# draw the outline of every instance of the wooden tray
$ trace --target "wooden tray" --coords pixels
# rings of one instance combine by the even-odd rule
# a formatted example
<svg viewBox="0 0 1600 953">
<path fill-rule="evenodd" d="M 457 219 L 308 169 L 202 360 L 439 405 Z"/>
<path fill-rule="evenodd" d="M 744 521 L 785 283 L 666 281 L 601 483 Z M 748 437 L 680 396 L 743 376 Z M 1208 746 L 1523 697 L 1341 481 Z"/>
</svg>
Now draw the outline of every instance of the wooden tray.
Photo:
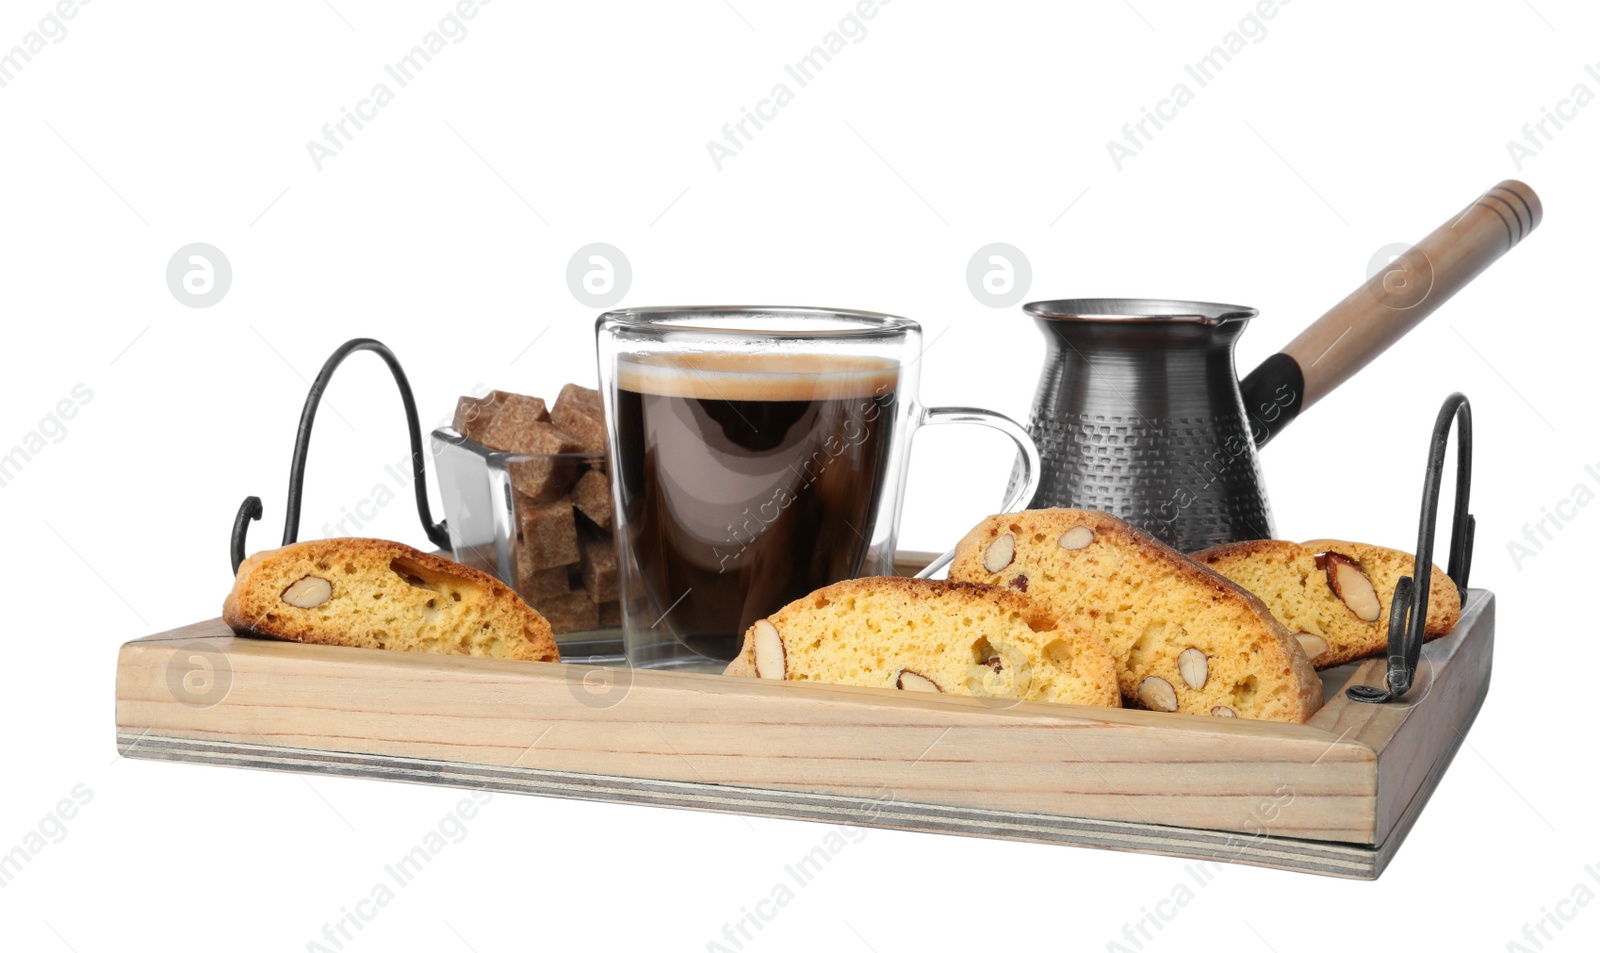
<svg viewBox="0 0 1600 953">
<path fill-rule="evenodd" d="M 1493 593 L 1471 589 L 1456 631 L 1425 646 L 1417 686 L 1402 704 L 1368 705 L 1344 698 L 1346 683 L 1381 684 L 1382 659 L 1323 672 L 1329 703 L 1306 725 L 1296 725 L 787 683 L 577 664 L 531 663 L 303 645 L 237 637 L 216 619 L 125 644 L 117 662 L 117 749 L 127 757 L 320 773 L 1158 853 L 1371 880 L 1384 870 L 1447 767 L 1484 699 L 1490 675 L 1494 617 Z"/>
</svg>

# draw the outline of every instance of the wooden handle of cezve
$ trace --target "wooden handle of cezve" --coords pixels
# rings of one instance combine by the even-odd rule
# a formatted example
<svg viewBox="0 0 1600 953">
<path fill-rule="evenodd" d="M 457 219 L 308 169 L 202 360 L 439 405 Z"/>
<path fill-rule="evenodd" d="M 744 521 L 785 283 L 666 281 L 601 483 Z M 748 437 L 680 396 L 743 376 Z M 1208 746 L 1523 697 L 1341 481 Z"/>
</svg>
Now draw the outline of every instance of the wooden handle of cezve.
<svg viewBox="0 0 1600 953">
<path fill-rule="evenodd" d="M 1290 421 L 1374 359 L 1533 230 L 1543 218 L 1539 197 L 1524 183 L 1508 179 L 1494 186 L 1451 220 L 1442 225 L 1345 298 L 1254 371 L 1240 385 L 1258 447 L 1268 441 Z"/>
</svg>

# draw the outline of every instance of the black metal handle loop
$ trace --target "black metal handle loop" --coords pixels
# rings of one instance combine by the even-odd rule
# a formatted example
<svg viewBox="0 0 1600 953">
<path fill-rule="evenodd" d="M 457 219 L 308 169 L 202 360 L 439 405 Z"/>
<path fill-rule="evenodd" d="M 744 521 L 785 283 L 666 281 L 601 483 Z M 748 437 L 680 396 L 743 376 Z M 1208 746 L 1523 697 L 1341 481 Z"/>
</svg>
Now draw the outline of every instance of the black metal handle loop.
<svg viewBox="0 0 1600 953">
<path fill-rule="evenodd" d="M 297 542 L 306 461 L 315 417 L 321 400 L 334 372 L 349 355 L 362 350 L 374 352 L 385 362 L 395 379 L 404 406 L 410 438 L 413 478 L 418 514 L 428 539 L 439 548 L 449 547 L 449 537 L 445 521 L 433 522 L 426 490 L 426 469 L 418 414 L 413 393 L 406 376 L 394 354 L 376 339 L 362 338 L 347 341 L 328 358 L 311 387 L 303 407 L 296 439 L 288 489 L 282 546 Z M 262 516 L 262 503 L 259 497 L 251 496 L 244 501 L 236 515 L 231 536 L 231 559 L 235 574 L 245 558 L 245 547 L 249 523 Z"/>
<path fill-rule="evenodd" d="M 1452 424 L 1458 426 L 1455 502 L 1448 573 L 1465 602 L 1475 533 L 1475 519 L 1469 512 L 1472 447 L 1471 410 L 1467 398 L 1459 392 L 1451 394 L 1440 409 L 1433 432 L 1425 480 L 1413 575 L 1400 578 L 1391 603 L 1388 636 L 1388 663 L 1384 688 L 1363 685 L 1348 687 L 1346 695 L 1355 702 L 1380 703 L 1396 700 L 1410 690 L 1414 682 L 1424 640 L 1430 585 L 1439 496 L 1445 452 Z"/>
</svg>

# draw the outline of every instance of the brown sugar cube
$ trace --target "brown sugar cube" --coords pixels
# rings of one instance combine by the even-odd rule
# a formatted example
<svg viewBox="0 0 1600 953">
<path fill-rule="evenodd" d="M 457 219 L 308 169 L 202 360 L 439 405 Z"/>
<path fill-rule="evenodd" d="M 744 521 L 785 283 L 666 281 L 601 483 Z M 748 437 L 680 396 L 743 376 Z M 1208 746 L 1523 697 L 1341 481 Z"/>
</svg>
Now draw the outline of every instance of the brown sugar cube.
<svg viewBox="0 0 1600 953">
<path fill-rule="evenodd" d="M 519 544 L 516 551 L 517 590 L 524 600 L 532 604 L 544 597 L 563 595 L 571 591 L 568 566 L 559 566 L 537 569 L 532 567 L 532 562 L 527 556 L 527 546 Z"/>
<path fill-rule="evenodd" d="M 615 551 L 610 540 L 584 539 L 582 546 L 581 568 L 583 587 L 590 599 L 596 603 L 615 601 L 619 598 L 618 577 L 618 566 Z"/>
<path fill-rule="evenodd" d="M 566 384 L 562 389 L 551 411 L 551 421 L 556 426 L 577 438 L 586 452 L 605 453 L 607 444 L 602 400 L 599 391 L 574 384 Z"/>
<path fill-rule="evenodd" d="M 477 441 L 490 449 L 514 453 L 534 453 L 551 452 L 543 448 L 548 445 L 549 439 L 539 428 L 548 428 L 550 417 L 542 399 L 495 390 L 484 402 L 492 405 L 488 412 L 488 421 L 478 429 Z"/>
<path fill-rule="evenodd" d="M 483 399 L 497 408 L 512 400 L 530 401 L 544 408 L 544 401 L 540 398 L 496 389 L 491 391 Z M 538 418 L 547 421 L 549 420 L 548 414 L 544 414 Z"/>
<path fill-rule="evenodd" d="M 476 441 L 492 415 L 494 405 L 489 398 L 477 398 L 469 396 L 461 396 L 458 401 L 453 420 L 453 429 L 463 437 Z"/>
<path fill-rule="evenodd" d="M 514 453 L 534 455 L 532 459 L 514 461 L 507 464 L 507 471 L 516 490 L 531 499 L 549 500 L 566 492 L 578 463 L 577 459 L 563 459 L 546 455 L 573 453 L 580 449 L 576 440 L 547 423 L 533 422 L 519 440 L 520 449 Z"/>
<path fill-rule="evenodd" d="M 598 605 L 598 626 L 602 628 L 611 628 L 621 626 L 622 622 L 620 602 L 607 602 Z"/>
<path fill-rule="evenodd" d="M 597 470 L 589 470 L 580 477 L 570 493 L 574 507 L 601 529 L 610 529 L 613 515 L 613 502 L 609 482 L 604 473 Z"/>
<path fill-rule="evenodd" d="M 522 401 L 532 401 L 543 407 L 543 402 L 536 398 L 528 398 L 497 390 L 480 397 L 464 396 L 459 399 L 453 421 L 453 428 L 463 436 L 481 443 L 482 434 L 497 410 L 512 398 L 520 398 L 515 403 Z M 548 421 L 547 412 L 541 419 Z M 524 410 L 532 409 L 523 404 Z"/>
<path fill-rule="evenodd" d="M 582 592 L 571 592 L 565 595 L 546 598 L 533 606 L 548 621 L 554 633 L 560 634 L 595 629 L 598 625 L 598 607 Z"/>
<path fill-rule="evenodd" d="M 573 508 L 566 498 L 549 501 L 540 501 L 519 497 L 517 501 L 517 513 L 522 535 L 521 554 L 529 571 L 562 567 L 578 562 L 581 558 Z"/>
</svg>

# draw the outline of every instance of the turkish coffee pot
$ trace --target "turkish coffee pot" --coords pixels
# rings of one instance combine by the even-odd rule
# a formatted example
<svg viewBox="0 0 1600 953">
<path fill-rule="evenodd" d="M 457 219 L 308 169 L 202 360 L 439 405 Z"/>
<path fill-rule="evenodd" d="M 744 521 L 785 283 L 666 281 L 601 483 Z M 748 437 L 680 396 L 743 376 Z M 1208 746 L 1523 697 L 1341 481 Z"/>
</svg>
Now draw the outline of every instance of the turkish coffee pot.
<svg viewBox="0 0 1600 953">
<path fill-rule="evenodd" d="M 1257 311 L 1248 307 L 1192 301 L 1109 298 L 1042 301 L 1025 305 L 1046 339 L 1046 356 L 1028 427 L 1041 455 L 1044 475 L 1030 506 L 1091 508 L 1113 513 L 1186 553 L 1226 542 L 1274 537 L 1273 521 L 1257 453 L 1284 427 L 1392 345 L 1536 227 L 1543 216 L 1539 198 L 1526 184 L 1509 180 L 1496 185 L 1373 276 L 1240 382 L 1235 372 L 1234 343 Z M 1360 435 L 1336 434 L 1328 439 L 1343 446 Z"/>
</svg>

